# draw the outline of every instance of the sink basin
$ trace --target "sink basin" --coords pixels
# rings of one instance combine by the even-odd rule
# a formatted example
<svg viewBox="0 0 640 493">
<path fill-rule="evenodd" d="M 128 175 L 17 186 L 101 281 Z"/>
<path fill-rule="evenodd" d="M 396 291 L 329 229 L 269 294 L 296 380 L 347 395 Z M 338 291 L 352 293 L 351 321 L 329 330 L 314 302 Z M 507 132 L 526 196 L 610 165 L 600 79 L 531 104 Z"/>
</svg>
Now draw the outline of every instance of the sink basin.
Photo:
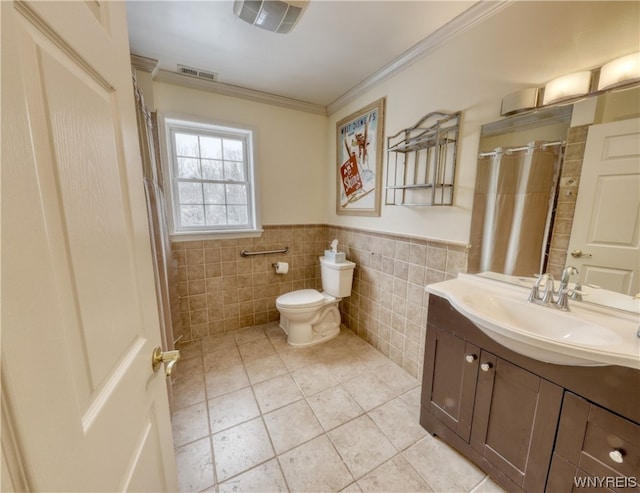
<svg viewBox="0 0 640 493">
<path fill-rule="evenodd" d="M 461 313 L 468 318 L 487 335 L 509 349 L 529 357 L 545 362 L 564 365 L 587 366 L 619 365 L 640 369 L 640 338 L 636 336 L 639 320 L 636 315 L 620 313 L 602 307 L 582 306 L 578 303 L 571 304 L 571 311 L 565 312 L 552 307 L 529 303 L 527 299 L 529 292 L 526 288 L 468 274 L 461 274 L 456 279 L 428 285 L 426 291 L 445 298 Z"/>
</svg>

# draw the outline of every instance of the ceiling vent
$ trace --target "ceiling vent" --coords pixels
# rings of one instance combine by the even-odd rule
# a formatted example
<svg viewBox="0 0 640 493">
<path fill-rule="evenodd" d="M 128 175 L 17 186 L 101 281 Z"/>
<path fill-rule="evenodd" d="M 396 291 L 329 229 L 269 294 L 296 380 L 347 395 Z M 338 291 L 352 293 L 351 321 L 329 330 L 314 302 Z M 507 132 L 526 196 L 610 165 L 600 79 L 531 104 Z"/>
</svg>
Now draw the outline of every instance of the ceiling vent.
<svg viewBox="0 0 640 493">
<path fill-rule="evenodd" d="M 217 81 L 217 74 L 215 73 L 196 68 L 186 66 L 182 65 L 178 65 L 177 67 L 180 74 L 198 78 L 210 81 Z"/>
<path fill-rule="evenodd" d="M 272 32 L 283 33 L 287 33 L 291 31 L 298 21 L 308 4 L 308 0 L 290 1 L 287 2 L 279 0 L 234 0 L 233 9 L 236 16 L 250 24 Z"/>
</svg>

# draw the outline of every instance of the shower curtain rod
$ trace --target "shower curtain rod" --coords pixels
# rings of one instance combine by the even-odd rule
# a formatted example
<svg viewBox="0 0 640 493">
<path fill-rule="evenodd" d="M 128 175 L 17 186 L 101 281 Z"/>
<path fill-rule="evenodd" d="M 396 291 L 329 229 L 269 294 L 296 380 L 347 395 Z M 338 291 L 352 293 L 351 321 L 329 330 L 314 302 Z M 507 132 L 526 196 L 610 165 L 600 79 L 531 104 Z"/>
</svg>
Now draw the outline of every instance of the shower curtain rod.
<svg viewBox="0 0 640 493">
<path fill-rule="evenodd" d="M 532 147 L 528 146 L 524 146 L 512 148 L 505 148 L 505 150 L 499 152 L 504 152 L 508 153 L 520 151 L 525 150 L 532 148 L 541 148 L 543 149 L 547 147 L 558 146 L 564 146 L 566 141 L 555 141 L 551 142 L 542 144 Z M 499 151 L 491 151 L 478 154 L 478 158 L 489 157 L 493 157 L 497 155 Z"/>
</svg>

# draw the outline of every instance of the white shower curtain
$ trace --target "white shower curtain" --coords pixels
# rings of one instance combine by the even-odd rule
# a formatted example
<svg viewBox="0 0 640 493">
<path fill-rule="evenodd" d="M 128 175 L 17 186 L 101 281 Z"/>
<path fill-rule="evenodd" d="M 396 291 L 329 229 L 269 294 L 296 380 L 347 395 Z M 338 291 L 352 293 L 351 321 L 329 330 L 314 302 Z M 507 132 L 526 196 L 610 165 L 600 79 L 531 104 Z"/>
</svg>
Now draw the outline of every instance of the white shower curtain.
<svg viewBox="0 0 640 493">
<path fill-rule="evenodd" d="M 480 270 L 498 272 L 514 275 L 530 276 L 542 271 L 549 226 L 559 167 L 559 146 L 546 146 L 540 142 L 532 142 L 525 148 L 497 148 L 489 157 L 481 157 L 478 162 L 478 183 L 474 207 L 479 207 L 483 216 L 480 261 Z"/>
</svg>

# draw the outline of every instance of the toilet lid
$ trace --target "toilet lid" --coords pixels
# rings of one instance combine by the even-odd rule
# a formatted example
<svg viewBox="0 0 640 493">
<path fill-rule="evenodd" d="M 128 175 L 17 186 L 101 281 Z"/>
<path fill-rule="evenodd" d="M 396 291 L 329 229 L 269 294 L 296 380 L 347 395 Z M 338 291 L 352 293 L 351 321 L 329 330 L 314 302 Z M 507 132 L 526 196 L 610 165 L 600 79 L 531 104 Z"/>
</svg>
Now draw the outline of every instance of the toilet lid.
<svg viewBox="0 0 640 493">
<path fill-rule="evenodd" d="M 312 307 L 321 305 L 324 301 L 324 296 L 316 290 L 312 289 L 301 289 L 303 290 L 298 290 L 287 293 L 280 296 L 276 299 L 276 304 L 283 307 L 300 308 Z"/>
</svg>

